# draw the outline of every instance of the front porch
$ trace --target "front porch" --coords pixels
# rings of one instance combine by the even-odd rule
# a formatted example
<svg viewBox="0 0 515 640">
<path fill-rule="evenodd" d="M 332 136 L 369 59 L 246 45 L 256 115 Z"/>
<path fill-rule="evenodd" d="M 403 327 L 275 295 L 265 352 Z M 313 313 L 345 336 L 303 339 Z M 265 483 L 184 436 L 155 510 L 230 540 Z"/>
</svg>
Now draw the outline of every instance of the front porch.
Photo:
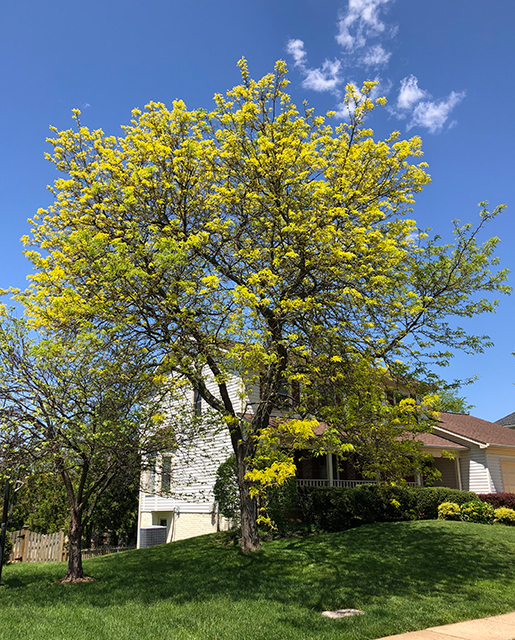
<svg viewBox="0 0 515 640">
<path fill-rule="evenodd" d="M 313 457 L 308 450 L 299 452 L 296 456 L 297 478 L 297 486 L 326 487 L 337 487 L 352 488 L 366 484 L 379 484 L 378 480 L 364 478 L 350 460 L 341 460 L 334 454 L 329 454 Z M 443 457 L 441 450 L 431 450 L 427 451 L 433 455 L 433 466 L 441 473 L 441 478 L 435 481 L 432 486 L 462 489 L 458 454 L 454 459 Z M 424 486 L 424 478 L 412 476 L 405 478 L 405 484 L 409 486 Z"/>
<path fill-rule="evenodd" d="M 308 479 L 298 478 L 297 481 L 298 486 L 311 486 L 315 487 L 326 486 L 342 487 L 347 488 L 354 488 L 361 485 L 368 484 L 379 484 L 379 481 L 375 480 L 356 480 L 334 479 Z M 419 483 L 415 482 L 406 482 L 406 485 L 411 486 L 418 486 Z"/>
</svg>

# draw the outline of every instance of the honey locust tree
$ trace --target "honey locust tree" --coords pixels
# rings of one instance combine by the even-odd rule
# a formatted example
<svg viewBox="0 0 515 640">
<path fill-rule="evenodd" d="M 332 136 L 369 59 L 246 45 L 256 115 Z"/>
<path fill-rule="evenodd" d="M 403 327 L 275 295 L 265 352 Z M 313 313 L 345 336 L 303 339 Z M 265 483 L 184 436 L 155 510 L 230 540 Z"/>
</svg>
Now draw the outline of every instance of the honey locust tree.
<svg viewBox="0 0 515 640">
<path fill-rule="evenodd" d="M 384 379 L 397 359 L 414 375 L 420 375 L 425 360 L 445 361 L 454 348 L 481 350 L 486 338 L 468 335 L 447 320 L 492 310 L 495 306 L 480 295 L 503 288 L 504 273 L 490 273 L 496 239 L 477 245 L 477 232 L 492 215 L 483 207 L 478 228 L 456 226 L 455 244 L 441 246 L 418 230 L 410 215 L 414 197 L 429 181 L 418 136 L 404 141 L 398 132 L 379 142 L 365 123 L 368 114 L 385 99 L 371 100 L 374 83 L 347 87 L 348 121 L 331 127 L 331 113 L 323 117 L 306 108 L 300 113 L 288 95 L 285 63 L 278 62 L 274 72 L 255 82 L 249 75 L 245 60 L 240 61 L 242 84 L 215 99 L 214 110 L 190 110 L 179 100 L 169 109 L 157 102 L 133 113 L 133 119 L 118 138 L 84 127 L 75 110 L 76 129 L 53 131 L 51 160 L 64 176 L 54 182 L 54 203 L 35 217 L 27 251 L 35 269 L 30 289 L 23 294 L 24 303 L 41 324 L 62 328 L 84 319 L 128 335 L 171 373 L 171 380 L 188 381 L 227 425 L 237 460 L 243 550 L 258 547 L 256 486 L 281 481 L 295 470 L 291 456 L 280 457 L 277 441 L 304 446 L 313 434 L 315 410 L 326 408 L 327 435 L 310 446 L 349 449 L 345 431 L 375 433 L 378 423 L 390 442 L 422 428 L 417 416 L 422 406 L 414 400 L 384 406 Z M 241 411 L 229 394 L 227 381 L 234 372 L 261 387 L 260 399 Z M 284 407 L 284 381 L 302 386 L 301 404 L 294 410 L 297 420 L 270 422 L 272 411 Z M 361 391 L 371 383 L 376 391 L 365 398 Z M 346 406 L 346 413 L 329 409 Z"/>
<path fill-rule="evenodd" d="M 12 317 L 4 310 L 0 318 L 0 446 L 5 452 L 15 440 L 18 469 L 21 465 L 30 473 L 35 465 L 53 470 L 64 486 L 69 516 L 68 543 L 68 566 L 63 582 L 73 582 L 85 579 L 82 567 L 81 546 L 84 529 L 91 520 L 102 496 L 121 475 L 131 475 L 140 470 L 142 454 L 154 452 L 169 444 L 166 430 L 155 430 L 161 419 L 160 384 L 140 351 L 99 332 L 65 338 L 43 334 L 36 340 L 25 319 Z"/>
</svg>

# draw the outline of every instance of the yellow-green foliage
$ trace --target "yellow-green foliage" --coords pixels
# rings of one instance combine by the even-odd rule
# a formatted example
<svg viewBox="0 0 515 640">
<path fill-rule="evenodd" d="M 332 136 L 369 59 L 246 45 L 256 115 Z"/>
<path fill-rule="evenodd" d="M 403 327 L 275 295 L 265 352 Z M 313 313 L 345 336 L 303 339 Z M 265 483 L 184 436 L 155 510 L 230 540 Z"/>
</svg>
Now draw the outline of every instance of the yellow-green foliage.
<svg viewBox="0 0 515 640">
<path fill-rule="evenodd" d="M 494 519 L 494 509 L 489 503 L 478 501 L 471 501 L 461 505 L 461 520 L 468 522 L 472 522 L 486 524 L 492 524 Z"/>
<path fill-rule="evenodd" d="M 460 520 L 461 516 L 460 506 L 458 504 L 450 502 L 444 502 L 438 506 L 438 519 L 447 520 Z"/>
<path fill-rule="evenodd" d="M 511 526 L 515 526 L 515 510 L 505 507 L 501 507 L 494 510 L 494 516 L 495 522 Z"/>
</svg>

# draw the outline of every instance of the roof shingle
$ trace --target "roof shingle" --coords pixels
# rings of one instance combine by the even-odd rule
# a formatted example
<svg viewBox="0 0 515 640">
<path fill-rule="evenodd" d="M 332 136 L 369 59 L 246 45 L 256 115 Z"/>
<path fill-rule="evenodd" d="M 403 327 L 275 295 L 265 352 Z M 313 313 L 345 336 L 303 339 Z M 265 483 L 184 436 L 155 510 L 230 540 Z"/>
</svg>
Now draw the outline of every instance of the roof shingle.
<svg viewBox="0 0 515 640">
<path fill-rule="evenodd" d="M 515 412 L 511 413 L 495 422 L 498 424 L 505 427 L 515 425 Z"/>
<path fill-rule="evenodd" d="M 515 432 L 501 425 L 463 414 L 442 413 L 438 414 L 440 419 L 434 428 L 437 433 L 440 427 L 459 436 L 462 436 L 483 444 L 487 444 L 497 446 L 504 446 L 515 447 Z"/>
</svg>

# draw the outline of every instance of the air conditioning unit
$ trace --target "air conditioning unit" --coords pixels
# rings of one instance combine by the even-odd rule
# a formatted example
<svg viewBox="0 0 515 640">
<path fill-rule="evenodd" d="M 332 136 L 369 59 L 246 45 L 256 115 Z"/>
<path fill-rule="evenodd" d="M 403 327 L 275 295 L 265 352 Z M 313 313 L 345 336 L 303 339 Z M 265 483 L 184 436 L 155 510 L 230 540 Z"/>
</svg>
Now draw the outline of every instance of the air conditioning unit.
<svg viewBox="0 0 515 640">
<path fill-rule="evenodd" d="M 154 526 L 140 527 L 140 548 L 144 548 L 151 547 L 157 545 L 166 543 L 166 537 L 167 529 L 165 526 L 153 525 Z"/>
</svg>

